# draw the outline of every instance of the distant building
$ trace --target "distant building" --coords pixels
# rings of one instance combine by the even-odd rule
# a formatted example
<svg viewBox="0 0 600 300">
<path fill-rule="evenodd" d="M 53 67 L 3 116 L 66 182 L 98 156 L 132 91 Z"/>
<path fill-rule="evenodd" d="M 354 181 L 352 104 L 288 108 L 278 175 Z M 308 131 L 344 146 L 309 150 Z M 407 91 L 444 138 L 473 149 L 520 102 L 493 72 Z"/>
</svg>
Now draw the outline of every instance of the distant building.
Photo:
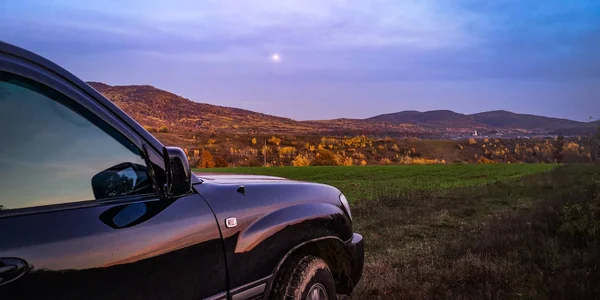
<svg viewBox="0 0 600 300">
<path fill-rule="evenodd" d="M 478 132 L 479 131 L 475 130 L 473 136 L 478 136 Z"/>
</svg>

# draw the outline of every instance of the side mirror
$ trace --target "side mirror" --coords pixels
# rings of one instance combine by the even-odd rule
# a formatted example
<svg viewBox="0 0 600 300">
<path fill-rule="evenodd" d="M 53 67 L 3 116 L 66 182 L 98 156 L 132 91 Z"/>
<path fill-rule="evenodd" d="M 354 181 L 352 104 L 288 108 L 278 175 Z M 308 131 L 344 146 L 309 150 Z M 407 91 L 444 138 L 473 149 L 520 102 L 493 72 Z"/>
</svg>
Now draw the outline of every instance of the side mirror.
<svg viewBox="0 0 600 300">
<path fill-rule="evenodd" d="M 149 180 L 146 166 L 127 162 L 125 162 L 104 170 L 93 176 L 91 183 L 95 199 L 101 199 L 124 196 L 151 191 L 152 189 L 152 185 Z"/>
<path fill-rule="evenodd" d="M 181 148 L 175 147 L 163 147 L 163 154 L 166 173 L 166 182 L 165 191 L 167 196 L 171 197 L 183 195 L 190 193 L 192 188 L 192 176 L 187 157 L 185 153 Z"/>
</svg>

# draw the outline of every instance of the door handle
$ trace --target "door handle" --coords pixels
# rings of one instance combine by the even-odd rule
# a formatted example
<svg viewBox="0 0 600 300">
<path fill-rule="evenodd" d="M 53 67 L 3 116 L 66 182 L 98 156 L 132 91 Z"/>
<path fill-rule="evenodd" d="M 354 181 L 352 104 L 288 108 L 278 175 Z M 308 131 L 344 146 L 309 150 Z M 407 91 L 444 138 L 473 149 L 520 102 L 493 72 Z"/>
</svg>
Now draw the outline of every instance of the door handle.
<svg viewBox="0 0 600 300">
<path fill-rule="evenodd" d="M 0 258 L 0 286 L 6 284 L 15 280 L 19 278 L 25 274 L 28 270 L 28 264 L 24 260 L 17 258 Z"/>
</svg>

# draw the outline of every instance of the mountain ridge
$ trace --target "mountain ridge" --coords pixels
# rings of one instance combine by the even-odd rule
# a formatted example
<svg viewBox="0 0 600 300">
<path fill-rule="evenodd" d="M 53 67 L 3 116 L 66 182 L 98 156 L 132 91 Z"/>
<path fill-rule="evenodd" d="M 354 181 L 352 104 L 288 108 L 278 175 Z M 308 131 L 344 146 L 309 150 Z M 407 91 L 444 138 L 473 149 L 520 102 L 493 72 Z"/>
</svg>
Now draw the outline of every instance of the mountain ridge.
<svg viewBox="0 0 600 300">
<path fill-rule="evenodd" d="M 150 85 L 117 85 L 113 86 L 99 82 L 89 82 L 87 83 L 124 110 L 145 127 L 174 129 L 187 131 L 208 130 L 212 132 L 244 133 L 293 134 L 309 134 L 313 133 L 342 135 L 361 134 L 386 134 L 390 135 L 411 134 L 426 134 L 465 133 L 473 130 L 506 131 L 514 131 L 559 132 L 567 129 L 571 132 L 576 132 L 581 128 L 589 128 L 595 125 L 600 125 L 600 121 L 586 123 L 572 120 L 517 113 L 501 110 L 490 111 L 473 114 L 464 114 L 448 110 L 436 110 L 423 112 L 412 110 L 377 115 L 369 118 L 361 119 L 342 118 L 330 120 L 321 120 L 301 121 L 238 108 L 222 106 L 206 103 L 196 102 Z"/>
</svg>

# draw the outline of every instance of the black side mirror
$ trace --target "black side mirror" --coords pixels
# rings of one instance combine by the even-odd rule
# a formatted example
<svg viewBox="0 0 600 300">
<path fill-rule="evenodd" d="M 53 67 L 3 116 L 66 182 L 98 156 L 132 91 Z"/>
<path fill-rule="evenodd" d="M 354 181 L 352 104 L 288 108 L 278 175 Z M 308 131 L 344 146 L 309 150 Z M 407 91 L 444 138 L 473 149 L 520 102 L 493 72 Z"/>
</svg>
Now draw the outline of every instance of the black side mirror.
<svg viewBox="0 0 600 300">
<path fill-rule="evenodd" d="M 101 199 L 125 196 L 135 194 L 140 194 L 153 191 L 152 184 L 149 179 L 146 166 L 127 162 L 125 162 L 109 168 L 98 173 L 92 178 L 91 183 L 95 199 Z"/>
<path fill-rule="evenodd" d="M 185 153 L 181 148 L 175 147 L 163 147 L 163 154 L 166 173 L 166 181 L 165 192 L 168 197 L 173 197 L 188 194 L 191 192 L 192 186 L 192 177 L 191 171 L 187 157 Z"/>
</svg>

